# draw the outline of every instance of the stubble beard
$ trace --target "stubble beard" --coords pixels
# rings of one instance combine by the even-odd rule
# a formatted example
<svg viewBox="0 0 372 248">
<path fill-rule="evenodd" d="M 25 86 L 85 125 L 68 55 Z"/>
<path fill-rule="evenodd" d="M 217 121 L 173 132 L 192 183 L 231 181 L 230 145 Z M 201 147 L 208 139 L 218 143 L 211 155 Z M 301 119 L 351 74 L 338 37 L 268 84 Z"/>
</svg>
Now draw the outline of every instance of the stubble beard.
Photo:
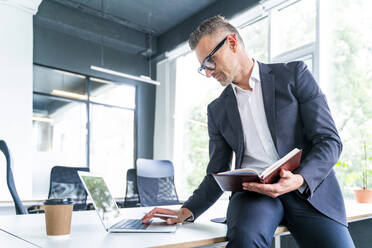
<svg viewBox="0 0 372 248">
<path fill-rule="evenodd" d="M 233 80 L 227 77 L 226 74 L 222 73 L 222 77 L 220 81 L 218 82 L 222 85 L 221 86 L 225 87 L 232 83 Z"/>
</svg>

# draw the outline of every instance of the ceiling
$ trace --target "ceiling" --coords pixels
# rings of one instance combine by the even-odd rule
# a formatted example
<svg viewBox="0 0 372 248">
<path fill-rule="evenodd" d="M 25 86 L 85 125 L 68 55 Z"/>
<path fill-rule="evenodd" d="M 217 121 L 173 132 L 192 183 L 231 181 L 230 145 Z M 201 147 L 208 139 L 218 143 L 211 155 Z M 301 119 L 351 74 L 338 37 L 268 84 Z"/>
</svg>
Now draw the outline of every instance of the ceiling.
<svg viewBox="0 0 372 248">
<path fill-rule="evenodd" d="M 209 5 L 217 1 L 218 0 L 53 0 L 65 5 L 71 6 L 80 10 L 90 12 L 97 11 L 97 14 L 102 12 L 108 16 L 121 19 L 126 22 L 128 26 L 151 32 L 156 36 L 157 36 L 163 33 Z"/>
<path fill-rule="evenodd" d="M 257 4 L 260 0 L 165 0 L 43 0 L 37 13 L 34 17 L 34 27 L 51 29 L 56 31 L 101 45 L 131 54 L 139 54 L 147 58 L 161 55 L 187 40 L 190 33 L 196 28 L 199 23 L 209 17 L 220 14 L 229 18 Z"/>
<path fill-rule="evenodd" d="M 223 0 L 43 0 L 39 8 L 38 14 L 34 16 L 34 26 L 50 29 L 70 35 L 99 44 L 132 54 L 140 54 L 147 57 L 151 56 L 157 53 L 157 38 L 194 15 Z"/>
</svg>

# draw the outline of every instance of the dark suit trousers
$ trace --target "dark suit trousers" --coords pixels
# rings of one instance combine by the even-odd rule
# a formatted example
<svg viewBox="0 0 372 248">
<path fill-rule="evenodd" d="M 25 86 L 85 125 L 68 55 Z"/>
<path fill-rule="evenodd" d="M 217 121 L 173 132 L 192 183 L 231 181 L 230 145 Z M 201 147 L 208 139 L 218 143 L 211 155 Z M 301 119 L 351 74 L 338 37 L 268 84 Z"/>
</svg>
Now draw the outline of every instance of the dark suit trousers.
<svg viewBox="0 0 372 248">
<path fill-rule="evenodd" d="M 296 192 L 288 193 L 277 198 L 273 198 L 253 192 L 246 191 L 234 193 L 230 200 L 227 215 L 227 220 L 228 230 L 227 235 L 228 243 L 227 247 L 245 247 L 249 248 L 258 247 L 263 248 L 270 247 L 275 230 L 279 224 L 285 224 L 297 242 L 300 247 L 308 248 L 312 247 L 321 248 L 355 248 L 347 227 L 329 218 L 321 213 L 313 207 Z"/>
</svg>

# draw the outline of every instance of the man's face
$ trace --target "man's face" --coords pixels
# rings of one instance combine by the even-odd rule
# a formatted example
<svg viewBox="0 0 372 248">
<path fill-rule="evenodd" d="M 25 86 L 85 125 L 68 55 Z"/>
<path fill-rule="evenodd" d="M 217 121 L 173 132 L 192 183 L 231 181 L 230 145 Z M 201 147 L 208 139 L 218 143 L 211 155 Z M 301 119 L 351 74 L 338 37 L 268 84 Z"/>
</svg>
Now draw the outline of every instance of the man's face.
<svg viewBox="0 0 372 248">
<path fill-rule="evenodd" d="M 212 77 L 219 81 L 222 86 L 226 86 L 232 82 L 234 78 L 236 71 L 237 66 L 234 66 L 236 59 L 234 52 L 230 45 L 231 39 L 234 39 L 236 37 L 228 35 L 228 37 L 224 44 L 219 49 L 212 57 L 216 64 L 215 70 L 211 70 L 205 69 L 206 75 L 208 77 Z M 195 49 L 196 54 L 198 59 L 201 65 L 203 61 L 212 51 L 225 37 L 215 37 L 211 35 L 205 35 L 199 42 Z"/>
</svg>

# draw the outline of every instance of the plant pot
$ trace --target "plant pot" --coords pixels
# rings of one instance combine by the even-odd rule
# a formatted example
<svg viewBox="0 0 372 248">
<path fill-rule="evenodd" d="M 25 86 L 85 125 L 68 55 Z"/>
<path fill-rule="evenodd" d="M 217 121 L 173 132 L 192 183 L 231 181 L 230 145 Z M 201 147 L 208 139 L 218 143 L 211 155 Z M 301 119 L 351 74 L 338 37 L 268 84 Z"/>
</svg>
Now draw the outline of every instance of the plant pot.
<svg viewBox="0 0 372 248">
<path fill-rule="evenodd" d="M 372 203 L 372 190 L 368 189 L 357 189 L 359 190 L 354 190 L 354 194 L 357 202 L 360 203 Z"/>
</svg>

